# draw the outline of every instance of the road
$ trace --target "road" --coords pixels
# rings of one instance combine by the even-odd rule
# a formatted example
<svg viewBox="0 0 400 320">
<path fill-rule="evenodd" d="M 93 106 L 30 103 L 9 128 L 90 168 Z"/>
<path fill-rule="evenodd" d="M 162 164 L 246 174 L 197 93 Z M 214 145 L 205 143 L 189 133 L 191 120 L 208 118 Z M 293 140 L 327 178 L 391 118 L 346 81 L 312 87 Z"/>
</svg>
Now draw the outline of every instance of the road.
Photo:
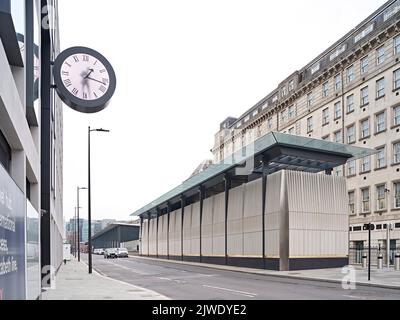
<svg viewBox="0 0 400 320">
<path fill-rule="evenodd" d="M 101 256 L 93 255 L 93 266 L 95 270 L 105 276 L 141 287 L 150 289 L 175 300 L 289 300 L 363 300 L 400 299 L 400 290 L 369 287 L 358 285 L 356 290 L 343 290 L 340 284 L 314 281 L 280 278 L 270 276 L 242 273 L 174 263 L 137 258 L 111 259 L 105 259 Z M 85 261 L 87 257 L 83 255 L 82 257 Z"/>
</svg>

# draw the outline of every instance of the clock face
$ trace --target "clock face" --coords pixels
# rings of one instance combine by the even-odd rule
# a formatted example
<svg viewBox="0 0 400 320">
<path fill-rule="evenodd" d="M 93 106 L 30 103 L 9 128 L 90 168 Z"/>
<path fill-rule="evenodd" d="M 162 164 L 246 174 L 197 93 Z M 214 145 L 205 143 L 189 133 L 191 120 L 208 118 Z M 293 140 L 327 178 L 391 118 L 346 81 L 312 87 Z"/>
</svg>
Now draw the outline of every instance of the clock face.
<svg viewBox="0 0 400 320">
<path fill-rule="evenodd" d="M 53 72 L 56 91 L 65 104 L 77 111 L 85 113 L 93 113 L 101 111 L 107 106 L 115 91 L 116 85 L 116 77 L 113 68 L 106 58 L 96 51 L 85 47 L 72 47 L 59 54 L 54 64 Z"/>
<path fill-rule="evenodd" d="M 61 73 L 61 77 L 64 87 L 73 95 L 83 100 L 96 100 L 103 97 L 108 92 L 110 81 L 110 76 L 104 64 L 95 57 L 91 55 L 83 53 L 78 53 L 66 58 L 62 65 Z"/>
</svg>

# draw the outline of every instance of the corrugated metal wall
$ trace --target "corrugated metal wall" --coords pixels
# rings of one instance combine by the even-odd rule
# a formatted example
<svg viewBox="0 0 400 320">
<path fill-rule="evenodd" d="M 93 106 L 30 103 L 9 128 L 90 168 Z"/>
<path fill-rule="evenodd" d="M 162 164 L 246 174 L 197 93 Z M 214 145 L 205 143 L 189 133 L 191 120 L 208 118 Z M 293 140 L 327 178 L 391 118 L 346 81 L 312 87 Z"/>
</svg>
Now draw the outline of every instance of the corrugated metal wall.
<svg viewBox="0 0 400 320">
<path fill-rule="evenodd" d="M 244 238 L 243 235 L 243 224 L 244 202 L 244 187 L 243 185 L 231 190 L 230 191 L 228 208 L 229 210 L 227 225 L 228 229 L 228 256 L 244 256 L 243 245 Z"/>
<path fill-rule="evenodd" d="M 290 257 L 323 257 L 346 256 L 348 252 L 348 213 L 346 183 L 344 178 L 335 176 L 288 171 L 286 175 L 288 192 L 289 212 L 290 248 Z"/>
<path fill-rule="evenodd" d="M 265 222 L 265 245 L 267 258 L 279 258 L 282 247 L 289 248 L 290 258 L 343 257 L 347 256 L 348 232 L 347 195 L 345 179 L 340 177 L 300 172 L 282 171 L 269 175 L 267 180 Z M 229 211 L 227 225 L 228 255 L 232 257 L 262 257 L 262 180 L 260 179 L 230 190 L 228 207 Z M 225 255 L 225 194 L 221 193 L 204 200 L 203 207 L 202 234 L 202 255 L 210 257 L 220 257 Z M 185 256 L 200 256 L 200 205 L 198 201 L 197 203 L 185 207 L 183 231 L 183 251 Z M 177 210 L 170 213 L 169 244 L 170 256 L 181 256 L 181 222 L 182 217 L 181 210 Z M 150 221 L 150 245 L 147 249 L 147 220 L 143 222 L 142 254 L 146 255 L 149 249 L 151 255 L 156 255 L 156 219 Z M 159 219 L 159 232 L 158 255 L 167 255 L 167 214 Z M 284 225 L 282 216 L 288 217 L 289 225 Z M 283 178 L 287 189 L 282 189 Z M 286 205 L 282 206 L 283 200 Z"/>
<path fill-rule="evenodd" d="M 245 184 L 244 187 L 244 216 L 243 221 L 244 251 L 244 255 L 254 257 L 262 257 L 262 183 L 261 179 Z"/>
<path fill-rule="evenodd" d="M 187 256 L 191 256 L 191 244 L 192 214 L 192 205 L 191 205 L 184 207 L 184 217 L 183 224 L 184 222 L 183 231 L 183 254 Z"/>
<path fill-rule="evenodd" d="M 213 203 L 214 199 L 215 198 L 212 197 L 205 199 L 203 203 L 203 208 L 202 231 L 202 254 L 205 256 L 212 256 L 213 254 Z"/>
<path fill-rule="evenodd" d="M 168 225 L 168 215 L 164 215 L 159 218 L 159 233 L 158 254 L 163 256 L 167 256 L 168 252 L 167 251 L 167 241 L 168 229 L 167 231 Z"/>
</svg>

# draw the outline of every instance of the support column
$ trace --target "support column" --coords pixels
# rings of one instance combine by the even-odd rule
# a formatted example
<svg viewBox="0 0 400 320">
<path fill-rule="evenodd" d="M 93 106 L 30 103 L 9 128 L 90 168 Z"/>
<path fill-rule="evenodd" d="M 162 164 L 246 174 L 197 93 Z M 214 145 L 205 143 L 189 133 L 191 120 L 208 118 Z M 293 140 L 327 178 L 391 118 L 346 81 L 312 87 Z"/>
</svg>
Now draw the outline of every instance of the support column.
<svg viewBox="0 0 400 320">
<path fill-rule="evenodd" d="M 184 218 L 184 211 L 186 204 L 186 199 L 182 194 L 181 199 L 181 258 L 182 262 L 184 259 L 184 252 L 183 248 L 184 242 L 183 236 Z"/>
<path fill-rule="evenodd" d="M 227 234 L 228 230 L 227 223 L 228 219 L 228 215 L 229 207 L 228 209 L 229 203 L 229 191 L 231 187 L 231 178 L 229 174 L 225 174 L 224 181 L 225 179 L 225 264 L 228 265 L 228 238 Z"/>
<path fill-rule="evenodd" d="M 158 210 L 157 208 L 157 213 L 156 230 L 156 255 L 158 259 L 159 256 L 159 218 L 161 213 L 159 208 Z"/>
<path fill-rule="evenodd" d="M 263 268 L 266 269 L 266 246 L 265 242 L 266 236 L 265 232 L 266 224 L 265 218 L 266 204 L 266 194 L 267 186 L 268 166 L 268 160 L 265 156 L 263 159 L 262 180 L 262 252 L 263 264 Z"/>
<path fill-rule="evenodd" d="M 142 251 L 143 241 L 143 216 L 140 216 L 140 247 L 139 254 L 142 255 L 143 255 L 143 249 Z"/>
<path fill-rule="evenodd" d="M 148 246 L 147 244 L 148 252 L 148 257 L 150 257 L 150 227 L 151 217 L 151 213 L 148 213 L 148 234 L 147 238 Z"/>
<path fill-rule="evenodd" d="M 170 219 L 171 207 L 170 203 L 167 203 L 167 255 L 168 261 L 170 258 L 170 247 L 169 242 L 170 236 Z"/>
<path fill-rule="evenodd" d="M 199 220 L 200 218 L 199 235 L 199 239 L 200 243 L 199 250 L 199 254 L 200 262 L 202 262 L 202 230 L 203 212 L 203 204 L 205 196 L 205 190 L 203 186 L 200 186 L 199 189 L 200 201 L 199 206 L 200 204 Z"/>
</svg>

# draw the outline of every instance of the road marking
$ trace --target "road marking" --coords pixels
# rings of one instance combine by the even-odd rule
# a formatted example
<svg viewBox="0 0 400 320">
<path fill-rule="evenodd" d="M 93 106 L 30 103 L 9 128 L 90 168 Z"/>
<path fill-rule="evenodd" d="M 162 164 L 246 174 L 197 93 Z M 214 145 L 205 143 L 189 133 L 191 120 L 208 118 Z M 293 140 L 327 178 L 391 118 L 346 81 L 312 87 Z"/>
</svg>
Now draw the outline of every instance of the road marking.
<svg viewBox="0 0 400 320">
<path fill-rule="evenodd" d="M 369 300 L 369 298 L 365 297 L 354 296 L 350 295 L 342 295 L 345 297 L 353 299 L 365 300 Z"/>
<path fill-rule="evenodd" d="M 253 298 L 258 295 L 254 293 L 245 292 L 236 290 L 234 290 L 226 288 L 217 287 L 205 285 L 202 286 L 204 287 L 219 290 L 241 295 L 252 298 Z"/>
<path fill-rule="evenodd" d="M 143 272 L 139 270 L 132 268 L 121 265 L 114 262 L 108 261 L 106 262 L 113 265 L 114 265 L 122 269 L 136 273 L 142 275 L 150 275 L 149 273 Z"/>
</svg>

